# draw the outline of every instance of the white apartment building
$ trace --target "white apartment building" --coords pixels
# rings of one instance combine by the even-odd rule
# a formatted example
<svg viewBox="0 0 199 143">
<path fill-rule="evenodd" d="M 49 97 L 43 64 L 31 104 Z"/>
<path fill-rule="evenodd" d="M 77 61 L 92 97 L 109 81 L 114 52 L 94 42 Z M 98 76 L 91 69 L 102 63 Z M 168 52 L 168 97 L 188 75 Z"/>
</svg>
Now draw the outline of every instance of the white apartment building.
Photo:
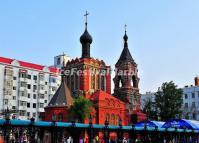
<svg viewBox="0 0 199 143">
<path fill-rule="evenodd" d="M 50 67 L 45 66 L 22 61 L 8 58 L 0 57 L 0 108 L 1 112 L 4 109 L 16 110 L 18 112 L 12 114 L 12 117 L 15 117 L 19 119 L 28 119 L 34 117 L 38 121 L 40 114 L 40 112 L 44 112 L 44 107 L 48 105 L 48 103 L 56 91 L 60 83 L 61 78 L 60 75 L 60 69 L 52 66 Z M 55 60 L 61 61 L 65 58 L 63 54 L 59 56 L 56 56 Z M 55 61 L 55 63 L 60 63 L 57 61 Z M 57 67 L 57 64 L 53 65 Z"/>
<path fill-rule="evenodd" d="M 199 77 L 196 77 L 195 80 L 195 85 L 187 86 L 186 85 L 183 89 L 182 87 L 183 93 L 183 99 L 182 110 L 182 114 L 181 118 L 193 120 L 199 120 Z M 146 101 L 150 99 L 153 102 L 155 102 L 155 93 L 153 92 L 147 92 L 146 94 L 142 94 L 141 97 L 141 108 L 142 110 L 145 105 Z"/>
<path fill-rule="evenodd" d="M 196 77 L 195 80 L 195 85 L 187 86 L 186 85 L 183 89 L 184 96 L 183 94 L 183 105 L 182 109 L 183 113 L 182 118 L 190 119 L 195 120 L 199 120 L 199 77 Z"/>
</svg>

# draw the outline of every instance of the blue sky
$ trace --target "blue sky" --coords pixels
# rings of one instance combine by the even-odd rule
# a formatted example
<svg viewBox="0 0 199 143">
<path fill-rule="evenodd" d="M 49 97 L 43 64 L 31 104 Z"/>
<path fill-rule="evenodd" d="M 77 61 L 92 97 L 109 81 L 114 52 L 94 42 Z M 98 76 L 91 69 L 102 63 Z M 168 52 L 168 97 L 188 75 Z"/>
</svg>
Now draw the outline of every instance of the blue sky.
<svg viewBox="0 0 199 143">
<path fill-rule="evenodd" d="M 199 72 L 199 64 L 198 60 L 199 50 L 199 0 L 107 0 L 76 0 L 72 1 L 62 0 L 1 0 L 0 5 L 0 56 L 7 57 L 48 65 L 53 64 L 53 57 L 63 52 L 74 58 L 81 56 L 81 46 L 79 40 L 80 36 L 84 30 L 84 19 L 83 15 L 87 9 L 90 14 L 88 20 L 88 29 L 93 38 L 91 50 L 91 55 L 96 58 L 103 59 L 109 65 L 113 67 L 119 57 L 123 47 L 124 24 L 128 24 L 129 48 L 133 57 L 137 63 L 141 80 L 140 85 L 141 92 L 152 91 L 156 91 L 161 84 L 163 82 L 172 80 L 181 87 L 188 84 L 193 84 L 193 79 Z"/>
</svg>

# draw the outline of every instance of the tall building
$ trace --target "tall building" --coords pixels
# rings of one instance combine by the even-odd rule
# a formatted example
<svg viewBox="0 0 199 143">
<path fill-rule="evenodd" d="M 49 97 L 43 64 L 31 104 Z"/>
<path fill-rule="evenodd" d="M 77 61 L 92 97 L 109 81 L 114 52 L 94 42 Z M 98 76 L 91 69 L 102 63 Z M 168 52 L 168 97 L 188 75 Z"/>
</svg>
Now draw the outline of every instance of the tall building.
<svg viewBox="0 0 199 143">
<path fill-rule="evenodd" d="M 183 101 L 182 112 L 183 110 L 182 118 L 190 119 L 195 120 L 199 120 L 199 77 L 195 77 L 195 85 L 187 86 L 186 85 L 183 89 Z"/>
<path fill-rule="evenodd" d="M 62 54 L 61 54 L 57 56 L 54 57 L 54 67 L 57 68 L 61 69 L 64 65 L 65 66 L 66 63 L 71 60 L 69 56 L 68 56 L 64 53 Z"/>
<path fill-rule="evenodd" d="M 65 118 L 67 113 L 69 112 L 70 106 L 72 103 L 71 97 L 74 99 L 79 96 L 83 96 L 93 102 L 92 115 L 93 123 L 100 124 L 104 124 L 105 120 L 109 120 L 110 125 L 119 125 L 119 119 L 121 119 L 123 125 L 129 125 L 132 121 L 130 116 L 134 114 L 138 115 L 137 121 L 145 119 L 145 114 L 140 113 L 139 104 L 140 106 L 139 86 L 138 88 L 139 79 L 137 75 L 137 66 L 134 62 L 128 49 L 127 44 L 127 39 L 128 39 L 126 31 L 124 37 L 124 49 L 118 62 L 117 66 L 118 68 L 123 64 L 129 64 L 126 66 L 122 66 L 128 71 L 132 70 L 135 72 L 130 78 L 126 80 L 126 77 L 121 77 L 123 81 L 123 86 L 115 95 L 111 95 L 111 75 L 110 71 L 111 67 L 106 64 L 103 60 L 93 58 L 90 54 L 91 45 L 93 40 L 87 29 L 87 21 L 85 24 L 85 32 L 81 35 L 80 40 L 82 47 L 82 54 L 80 58 L 73 59 L 66 64 L 63 70 L 65 74 L 62 74 L 62 81 L 61 85 L 55 95 L 53 95 L 57 98 L 53 98 L 45 109 L 44 120 L 51 121 L 52 117 L 58 121 L 68 121 L 69 119 Z M 88 119 L 82 122 L 88 123 Z M 119 93 L 124 93 L 120 97 Z M 129 85 L 131 81 L 133 84 Z"/>
<path fill-rule="evenodd" d="M 6 109 L 10 109 L 18 111 L 11 116 L 21 119 L 27 119 L 33 117 L 39 120 L 40 112 L 44 112 L 44 107 L 47 106 L 49 101 L 52 97 L 56 91 L 60 83 L 60 69 L 52 67 L 49 67 L 41 65 L 13 59 L 8 58 L 0 57 L 0 110 Z"/>
</svg>

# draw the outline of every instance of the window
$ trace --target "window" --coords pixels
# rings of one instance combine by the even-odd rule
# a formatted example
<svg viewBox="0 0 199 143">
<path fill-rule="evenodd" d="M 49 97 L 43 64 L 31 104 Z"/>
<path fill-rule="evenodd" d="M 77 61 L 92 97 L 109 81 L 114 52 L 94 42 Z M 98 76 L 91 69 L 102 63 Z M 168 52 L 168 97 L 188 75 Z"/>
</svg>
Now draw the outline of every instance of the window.
<svg viewBox="0 0 199 143">
<path fill-rule="evenodd" d="M 45 100 L 45 103 L 47 103 L 47 100 Z"/>
<path fill-rule="evenodd" d="M 45 91 L 45 94 L 47 94 L 47 91 Z"/>
<path fill-rule="evenodd" d="M 56 91 L 56 87 L 52 87 L 52 91 Z"/>
<path fill-rule="evenodd" d="M 60 58 L 60 56 L 57 60 L 57 65 L 59 65 L 61 61 Z"/>
<path fill-rule="evenodd" d="M 33 103 L 33 108 L 36 108 L 36 103 Z"/>
<path fill-rule="evenodd" d="M 187 93 L 186 95 L 185 93 L 185 99 L 189 98 L 188 97 Z"/>
<path fill-rule="evenodd" d="M 33 77 L 34 80 L 37 80 L 37 76 L 35 74 Z"/>
<path fill-rule="evenodd" d="M 33 117 L 36 117 L 36 113 L 33 113 Z"/>
<path fill-rule="evenodd" d="M 193 120 L 197 119 L 196 118 L 196 114 L 194 112 L 192 115 Z"/>
<path fill-rule="evenodd" d="M 44 104 L 42 103 L 40 103 L 39 106 L 40 108 L 44 108 Z"/>
<path fill-rule="evenodd" d="M 8 104 L 8 100 L 6 99 L 4 99 L 4 105 L 7 105 Z"/>
<path fill-rule="evenodd" d="M 31 89 L 31 85 L 29 83 L 27 87 L 29 88 L 27 89 Z"/>
<path fill-rule="evenodd" d="M 45 85 L 49 84 L 47 83 L 49 82 L 45 82 Z"/>
<path fill-rule="evenodd" d="M 44 90 L 44 86 L 42 85 L 40 85 L 40 89 L 43 90 Z"/>
<path fill-rule="evenodd" d="M 26 78 L 31 79 L 31 75 L 27 75 L 29 76 Z"/>
<path fill-rule="evenodd" d="M 27 103 L 27 108 L 30 108 L 30 103 Z"/>
<path fill-rule="evenodd" d="M 13 96 L 13 100 L 16 100 L 16 96 Z"/>
<path fill-rule="evenodd" d="M 23 91 L 21 91 L 21 96 L 24 97 L 25 96 L 25 92 Z"/>
<path fill-rule="evenodd" d="M 16 86 L 13 86 L 13 90 L 16 90 Z"/>
<path fill-rule="evenodd" d="M 28 98 L 30 98 L 30 93 L 28 93 Z"/>
<path fill-rule="evenodd" d="M 25 101 L 20 101 L 20 106 L 27 106 Z"/>
<path fill-rule="evenodd" d="M 45 75 L 41 74 L 40 73 L 39 78 L 41 81 L 44 81 L 44 76 Z"/>
<path fill-rule="evenodd" d="M 14 77 L 13 76 L 13 80 L 16 80 L 18 78 Z"/>
<path fill-rule="evenodd" d="M 21 82 L 21 87 L 26 87 L 27 83 L 25 82 Z"/>
<path fill-rule="evenodd" d="M 195 108 L 195 102 L 192 102 L 192 107 Z"/>
<path fill-rule="evenodd" d="M 19 73 L 19 77 L 22 78 L 26 78 L 26 73 Z"/>
<path fill-rule="evenodd" d="M 37 90 L 37 86 L 35 85 L 33 85 L 33 90 Z"/>
<path fill-rule="evenodd" d="M 195 98 L 195 93 L 192 93 L 192 98 Z"/>
<path fill-rule="evenodd" d="M 40 94 L 40 99 L 44 99 L 44 94 Z"/>
<path fill-rule="evenodd" d="M 59 113 L 58 117 L 58 121 L 62 121 L 63 119 L 63 114 L 61 113 Z"/>
<path fill-rule="evenodd" d="M 185 108 L 188 108 L 188 103 L 185 103 Z"/>
<path fill-rule="evenodd" d="M 54 83 L 56 83 L 56 78 L 54 77 L 50 77 L 49 82 Z"/>
<path fill-rule="evenodd" d="M 16 108 L 16 106 L 12 106 L 12 109 L 15 110 Z"/>
<path fill-rule="evenodd" d="M 30 112 L 27 112 L 27 116 L 29 117 L 30 116 Z"/>
<path fill-rule="evenodd" d="M 36 94 L 33 94 L 33 99 L 36 99 Z"/>
</svg>

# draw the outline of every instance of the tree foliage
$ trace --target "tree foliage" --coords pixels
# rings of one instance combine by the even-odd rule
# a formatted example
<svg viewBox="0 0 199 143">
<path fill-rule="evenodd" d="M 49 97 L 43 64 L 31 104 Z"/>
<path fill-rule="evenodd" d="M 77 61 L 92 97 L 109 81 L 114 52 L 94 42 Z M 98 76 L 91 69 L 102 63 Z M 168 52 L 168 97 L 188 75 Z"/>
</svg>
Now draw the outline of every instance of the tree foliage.
<svg viewBox="0 0 199 143">
<path fill-rule="evenodd" d="M 177 88 L 177 85 L 174 84 L 173 81 L 169 81 L 171 82 L 166 82 L 162 84 L 162 85 L 158 90 L 156 94 L 155 92 L 155 106 L 158 117 L 160 117 L 160 119 L 164 121 L 169 119 L 176 118 L 180 117 L 182 110 L 181 112 L 181 108 L 183 101 L 182 97 L 183 93 L 182 89 Z"/>
<path fill-rule="evenodd" d="M 75 99 L 72 106 L 71 105 L 70 116 L 71 118 L 79 121 L 80 122 L 84 122 L 85 119 L 88 118 L 92 111 L 92 102 L 84 97 L 85 96 L 79 96 L 79 97 Z"/>
<path fill-rule="evenodd" d="M 155 109 L 155 104 L 150 98 L 144 101 L 144 106 L 142 110 L 142 112 L 146 114 L 148 119 L 151 120 L 155 120 L 157 114 L 155 113 L 157 113 Z"/>
</svg>

